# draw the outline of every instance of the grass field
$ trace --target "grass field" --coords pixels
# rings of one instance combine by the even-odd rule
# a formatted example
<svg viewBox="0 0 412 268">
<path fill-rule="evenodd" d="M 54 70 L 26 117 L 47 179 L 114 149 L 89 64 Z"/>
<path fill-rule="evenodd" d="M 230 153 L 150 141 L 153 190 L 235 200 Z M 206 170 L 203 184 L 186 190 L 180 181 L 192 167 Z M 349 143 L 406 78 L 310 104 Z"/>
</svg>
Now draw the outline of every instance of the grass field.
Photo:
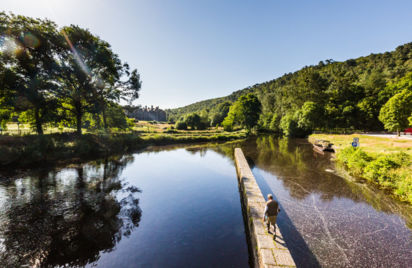
<svg viewBox="0 0 412 268">
<path fill-rule="evenodd" d="M 334 146 L 338 151 L 345 147 L 351 146 L 354 137 L 359 137 L 360 147 L 366 152 L 372 154 L 387 154 L 391 153 L 404 152 L 412 156 L 412 139 L 407 140 L 407 139 L 390 138 L 382 137 L 377 137 L 357 134 L 347 135 L 316 134 L 312 134 L 308 139 L 312 142 L 317 139 L 323 139 L 328 140 L 335 145 Z"/>
<path fill-rule="evenodd" d="M 395 197 L 412 205 L 412 140 L 388 137 L 378 137 L 363 135 L 340 135 L 314 134 L 309 137 L 309 141 L 313 142 L 317 139 L 321 139 L 328 140 L 333 143 L 336 150 L 336 156 L 337 162 L 342 164 L 351 175 L 362 178 L 387 190 Z M 358 137 L 360 144 L 359 149 L 350 148 L 354 137 Z"/>
<path fill-rule="evenodd" d="M 212 127 L 206 130 L 177 130 L 173 129 L 175 124 L 170 124 L 165 122 L 145 121 L 137 121 L 133 127 L 127 130 L 111 129 L 108 131 L 111 133 L 139 133 L 145 136 L 149 136 L 153 134 L 172 134 L 175 136 L 208 136 L 219 135 L 232 134 L 232 132 L 226 132 L 220 127 Z M 37 133 L 27 124 L 20 124 L 18 127 L 17 123 L 8 123 L 6 129 L 2 131 L 2 135 L 34 135 Z M 65 133 L 72 133 L 76 131 L 76 129 L 67 127 L 62 128 L 58 128 L 53 126 L 48 125 L 44 125 L 44 134 Z M 96 130 L 83 128 L 82 131 L 85 134 L 91 134 L 100 133 L 105 130 Z"/>
<path fill-rule="evenodd" d="M 38 135 L 25 125 L 20 125 L 18 133 L 17 125 L 10 124 L 8 131 L 4 131 L 0 137 L 0 168 L 4 168 L 13 166 L 18 168 L 40 164 L 67 161 L 87 159 L 102 157 L 113 154 L 120 154 L 136 150 L 153 145 L 163 145 L 229 141 L 247 138 L 247 132 L 243 130 L 230 132 L 226 132 L 219 128 L 212 128 L 205 130 L 176 130 L 172 128 L 170 124 L 153 122 L 139 121 L 133 128 L 125 130 L 111 129 L 107 132 L 103 130 L 94 131 L 92 130 L 85 130 L 82 136 L 76 135 L 74 129 L 67 129 L 45 128 L 45 135 Z"/>
</svg>

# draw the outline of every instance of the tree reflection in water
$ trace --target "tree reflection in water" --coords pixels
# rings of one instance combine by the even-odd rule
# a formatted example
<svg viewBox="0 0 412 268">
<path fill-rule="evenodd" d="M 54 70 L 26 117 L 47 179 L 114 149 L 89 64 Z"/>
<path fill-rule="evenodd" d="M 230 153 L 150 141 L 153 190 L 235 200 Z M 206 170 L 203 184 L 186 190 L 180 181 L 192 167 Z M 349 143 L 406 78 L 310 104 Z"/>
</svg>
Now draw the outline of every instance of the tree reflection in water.
<svg viewBox="0 0 412 268">
<path fill-rule="evenodd" d="M 262 135 L 243 142 L 228 143 L 213 147 L 211 149 L 232 159 L 234 147 L 241 147 L 246 157 L 250 162 L 251 167 L 257 167 L 276 176 L 287 190 L 290 196 L 297 200 L 304 200 L 312 194 L 319 194 L 322 201 L 331 201 L 336 198 L 346 198 L 358 203 L 364 202 L 370 205 L 377 210 L 389 213 L 393 213 L 401 215 L 406 221 L 408 227 L 412 229 L 412 215 L 410 207 L 406 204 L 394 200 L 383 191 L 371 185 L 357 181 L 352 178 L 344 179 L 340 176 L 334 173 L 325 172 L 325 169 L 339 170 L 339 166 L 334 164 L 330 159 L 328 155 L 323 156 L 314 152 L 311 144 L 306 140 L 280 138 L 269 135 Z"/>
<path fill-rule="evenodd" d="M 5 197 L 0 229 L 0 267 L 17 267 L 28 265 L 36 267 L 43 266 L 83 266 L 99 259 L 101 252 L 111 251 L 122 238 L 130 235 L 134 228 L 138 226 L 142 214 L 137 196 L 140 190 L 135 187 L 126 185 L 119 177 L 123 168 L 133 160 L 132 156 L 124 156 L 104 160 L 55 172 L 44 171 L 30 177 L 16 180 L 5 185 Z"/>
</svg>

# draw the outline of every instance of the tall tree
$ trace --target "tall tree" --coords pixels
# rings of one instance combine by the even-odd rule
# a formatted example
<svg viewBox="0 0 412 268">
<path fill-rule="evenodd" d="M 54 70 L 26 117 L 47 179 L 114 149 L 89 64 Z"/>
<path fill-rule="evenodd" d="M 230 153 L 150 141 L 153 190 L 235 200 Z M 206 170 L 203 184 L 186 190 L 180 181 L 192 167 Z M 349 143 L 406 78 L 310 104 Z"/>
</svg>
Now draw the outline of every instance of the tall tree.
<svg viewBox="0 0 412 268">
<path fill-rule="evenodd" d="M 117 54 L 113 53 L 109 43 L 102 40 L 98 37 L 94 35 L 88 30 L 73 26 L 63 28 L 61 32 L 67 42 L 64 45 L 66 52 L 62 58 L 61 64 L 64 75 L 62 81 L 66 89 L 62 93 L 61 97 L 65 99 L 66 104 L 64 107 L 74 116 L 78 135 L 81 135 L 82 119 L 85 113 L 89 111 L 96 113 L 101 111 L 103 118 L 104 125 L 107 129 L 107 121 L 106 110 L 110 102 L 118 102 L 121 98 L 131 102 L 139 97 L 139 91 L 141 87 L 141 82 L 139 73 L 135 70 L 130 72 L 128 64 L 122 64 Z"/>
<path fill-rule="evenodd" d="M 393 131 L 397 131 L 398 136 L 400 135 L 400 131 L 408 127 L 409 125 L 409 119 L 412 115 L 412 90 L 407 88 L 390 98 L 388 102 L 383 106 L 380 112 L 379 118 L 382 123 L 387 130 Z"/>
<path fill-rule="evenodd" d="M 228 115 L 225 119 L 222 124 L 226 130 L 232 130 L 233 125 L 238 124 L 243 127 L 244 127 L 249 131 L 255 126 L 257 125 L 261 111 L 261 104 L 256 95 L 251 93 L 249 93 L 240 97 L 231 107 L 229 111 Z"/>
<path fill-rule="evenodd" d="M 56 24 L 48 20 L 34 19 L 22 16 L 17 16 L 12 14 L 9 16 L 4 13 L 0 15 L 2 21 L 7 23 L 7 28 L 3 30 L 3 52 L 0 59 L 16 74 L 14 84 L 15 93 L 20 101 L 20 108 L 27 111 L 30 121 L 35 128 L 38 134 L 43 134 L 43 124 L 55 120 L 56 112 L 56 106 L 58 102 L 55 91 L 58 87 L 55 81 L 59 71 L 56 60 L 59 49 L 58 45 L 60 37 Z"/>
</svg>

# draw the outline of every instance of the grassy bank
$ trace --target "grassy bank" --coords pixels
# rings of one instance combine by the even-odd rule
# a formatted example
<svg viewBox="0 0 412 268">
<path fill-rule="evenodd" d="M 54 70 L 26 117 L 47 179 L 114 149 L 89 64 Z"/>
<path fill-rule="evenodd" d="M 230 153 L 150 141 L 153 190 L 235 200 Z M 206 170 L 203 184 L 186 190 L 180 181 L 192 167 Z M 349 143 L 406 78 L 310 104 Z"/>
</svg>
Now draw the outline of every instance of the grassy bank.
<svg viewBox="0 0 412 268">
<path fill-rule="evenodd" d="M 141 134 L 137 133 L 100 135 L 96 134 L 86 134 L 80 137 L 70 133 L 44 135 L 42 136 L 33 135 L 19 136 L 0 136 L 0 168 L 22 168 L 40 165 L 53 164 L 57 162 L 70 162 L 94 159 L 114 154 L 119 154 L 134 151 L 152 145 L 162 145 L 182 143 L 190 143 L 220 141 L 226 141 L 245 138 L 247 134 L 242 131 L 230 133 L 225 132 L 205 133 L 198 132 L 187 135 L 183 133 L 147 133 Z"/>
<path fill-rule="evenodd" d="M 336 147 L 336 160 L 345 167 L 348 173 L 356 177 L 362 178 L 383 188 L 396 197 L 401 200 L 412 204 L 412 140 L 405 140 L 393 138 L 374 137 L 362 135 L 336 135 L 315 134 L 308 137 L 311 142 L 317 139 L 326 139 L 331 141 Z M 356 149 L 351 147 L 352 137 L 359 137 L 360 141 L 361 147 Z"/>
</svg>

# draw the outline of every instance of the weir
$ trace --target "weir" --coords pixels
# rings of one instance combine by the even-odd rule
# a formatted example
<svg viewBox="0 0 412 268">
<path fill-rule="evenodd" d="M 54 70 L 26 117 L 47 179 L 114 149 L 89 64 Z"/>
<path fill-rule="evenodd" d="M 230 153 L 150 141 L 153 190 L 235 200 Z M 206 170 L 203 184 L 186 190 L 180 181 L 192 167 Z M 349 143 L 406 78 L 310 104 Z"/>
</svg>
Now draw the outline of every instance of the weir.
<svg viewBox="0 0 412 268">
<path fill-rule="evenodd" d="M 241 196 L 241 200 L 242 204 L 245 209 L 245 217 L 247 221 L 246 225 L 248 229 L 248 237 L 253 257 L 254 267 L 263 267 L 267 268 L 284 267 L 296 267 L 295 263 L 285 242 L 278 226 L 276 224 L 276 240 L 274 240 L 273 235 L 269 234 L 262 220 L 265 206 L 265 200 L 242 151 L 240 148 L 235 148 L 234 155 Z"/>
</svg>

